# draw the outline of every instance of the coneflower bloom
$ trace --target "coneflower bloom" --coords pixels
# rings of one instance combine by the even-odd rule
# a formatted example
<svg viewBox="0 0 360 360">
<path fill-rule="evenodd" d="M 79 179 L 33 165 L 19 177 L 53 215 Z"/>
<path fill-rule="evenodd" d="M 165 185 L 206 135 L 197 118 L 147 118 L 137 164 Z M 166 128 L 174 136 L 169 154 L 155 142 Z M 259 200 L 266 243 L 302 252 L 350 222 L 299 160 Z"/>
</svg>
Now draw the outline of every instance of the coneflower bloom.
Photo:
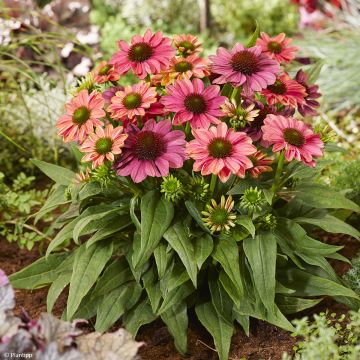
<svg viewBox="0 0 360 360">
<path fill-rule="evenodd" d="M 201 127 L 207 129 L 212 124 L 216 124 L 220 123 L 218 117 L 223 116 L 220 106 L 226 99 L 226 97 L 220 95 L 220 90 L 219 86 L 211 85 L 205 88 L 204 83 L 199 79 L 193 79 L 192 81 L 188 80 L 177 80 L 174 85 L 169 85 L 166 89 L 167 95 L 162 97 L 161 101 L 165 106 L 165 110 L 171 111 L 176 113 L 173 120 L 174 125 L 180 125 L 190 121 L 191 128 L 197 128 Z"/>
<path fill-rule="evenodd" d="M 236 215 L 230 211 L 234 208 L 234 202 L 231 195 L 225 200 L 225 196 L 222 196 L 219 204 L 217 204 L 215 200 L 211 198 L 211 204 L 206 204 L 206 211 L 202 211 L 202 215 L 205 215 L 202 219 L 207 227 L 209 227 L 211 232 L 229 231 L 231 227 L 235 226 L 234 220 L 236 219 Z"/>
<path fill-rule="evenodd" d="M 201 45 L 203 44 L 199 42 L 199 41 L 198 37 L 190 34 L 182 34 L 178 35 L 174 35 L 174 44 L 177 49 L 182 56 L 188 56 L 202 51 Z"/>
<path fill-rule="evenodd" d="M 226 100 L 224 104 L 221 107 L 224 114 L 229 120 L 231 126 L 236 130 L 245 127 L 248 123 L 253 121 L 257 117 L 259 113 L 259 109 L 254 109 L 256 104 L 252 103 L 246 106 L 243 101 L 239 105 L 234 98 L 230 100 Z"/>
<path fill-rule="evenodd" d="M 135 183 L 139 183 L 149 176 L 154 177 L 159 177 L 168 176 L 170 168 L 181 168 L 184 162 L 188 157 L 185 151 L 185 135 L 183 131 L 177 130 L 171 130 L 172 126 L 170 120 L 164 120 L 157 123 L 151 118 L 145 124 L 141 130 L 133 124 L 129 125 L 126 131 L 129 136 L 125 143 L 123 154 L 115 166 L 118 175 L 123 176 L 130 176 Z"/>
<path fill-rule="evenodd" d="M 88 136 L 88 137 L 80 147 L 81 152 L 85 153 L 82 159 L 83 162 L 92 162 L 92 167 L 95 168 L 103 164 L 107 161 L 113 162 L 115 159 L 115 155 L 118 155 L 122 153 L 122 149 L 124 145 L 125 139 L 129 136 L 123 133 L 123 127 L 121 126 L 114 128 L 110 123 L 104 128 L 100 126 L 96 127 L 95 131 Z"/>
<path fill-rule="evenodd" d="M 285 159 L 288 161 L 292 161 L 294 159 L 301 161 L 306 165 L 313 167 L 316 165 L 314 158 L 319 157 L 323 155 L 322 149 L 324 145 L 320 138 L 320 134 L 315 134 L 309 126 L 303 122 L 292 118 L 287 118 L 283 116 L 268 115 L 262 127 L 263 135 L 264 140 L 269 141 L 270 144 L 273 144 L 273 152 L 278 152 L 284 150 Z"/>
<path fill-rule="evenodd" d="M 298 109 L 301 115 L 306 116 L 316 116 L 318 111 L 314 110 L 320 106 L 319 102 L 315 100 L 322 96 L 318 91 L 318 85 L 308 83 L 308 74 L 307 74 L 301 70 L 299 70 L 296 75 L 295 79 L 298 83 L 304 87 L 307 94 L 304 98 L 304 103 L 299 104 Z"/>
<path fill-rule="evenodd" d="M 262 132 L 261 127 L 263 126 L 265 118 L 270 114 L 282 115 L 287 117 L 291 116 L 295 113 L 295 109 L 291 107 L 287 106 L 282 109 L 283 110 L 278 110 L 276 106 L 272 105 L 265 105 L 259 101 L 254 101 L 255 105 L 259 112 L 255 119 L 248 124 L 249 125 L 242 130 L 253 140 L 251 141 L 255 142 L 260 141 L 260 144 L 265 147 L 269 147 L 269 143 L 262 139 Z M 248 104 L 248 101 L 244 102 Z"/>
<path fill-rule="evenodd" d="M 243 86 L 244 93 L 249 95 L 255 91 L 260 91 L 275 82 L 277 73 L 279 72 L 279 64 L 274 60 L 262 53 L 260 46 L 255 46 L 250 48 L 246 48 L 239 43 L 236 43 L 234 47 L 230 51 L 222 47 L 218 48 L 216 55 L 214 55 L 209 57 L 212 62 L 211 69 L 212 73 L 221 74 L 212 82 L 219 84 L 231 83 L 234 87 Z"/>
<path fill-rule="evenodd" d="M 115 95 L 111 99 L 111 104 L 108 109 L 110 113 L 111 118 L 124 121 L 124 120 L 129 119 L 131 120 L 137 116 L 144 116 L 147 108 L 148 110 L 151 105 L 157 101 L 157 97 L 156 88 L 152 87 L 147 83 L 143 82 L 140 82 L 136 84 L 131 86 L 126 86 L 123 91 L 121 90 L 116 92 Z"/>
<path fill-rule="evenodd" d="M 59 130 L 59 135 L 63 137 L 64 142 L 77 141 L 81 142 L 85 139 L 86 135 L 93 132 L 94 126 L 100 126 L 104 123 L 100 119 L 107 115 L 103 109 L 104 104 L 104 100 L 101 93 L 94 91 L 89 94 L 87 89 L 83 89 L 69 103 L 65 105 L 66 114 L 60 117 L 55 127 Z"/>
<path fill-rule="evenodd" d="M 275 37 L 271 37 L 267 34 L 265 32 L 261 32 L 261 36 L 257 40 L 256 45 L 261 46 L 262 52 L 269 56 L 273 59 L 280 63 L 286 62 L 288 63 L 292 61 L 295 57 L 298 47 L 294 46 L 288 46 L 292 42 L 292 38 L 286 38 L 285 33 L 281 33 Z"/>
<path fill-rule="evenodd" d="M 118 43 L 120 51 L 114 54 L 110 61 L 110 64 L 115 64 L 120 69 L 121 74 L 125 74 L 131 69 L 140 79 L 144 79 L 149 74 L 156 74 L 167 67 L 171 59 L 175 54 L 176 50 L 171 45 L 171 39 L 164 37 L 161 32 L 152 33 L 148 28 L 143 36 L 137 35 L 133 36 L 131 40 L 131 45 L 121 39 Z"/>
<path fill-rule="evenodd" d="M 245 177 L 245 171 L 253 166 L 251 161 L 248 156 L 256 153 L 256 148 L 252 143 L 251 139 L 243 132 L 236 132 L 232 129 L 228 129 L 227 124 L 222 122 L 216 126 L 213 126 L 208 129 L 193 129 L 192 132 L 195 138 L 187 144 L 187 152 L 191 158 L 195 160 L 193 167 L 193 171 L 200 171 L 203 176 L 213 174 L 218 175 L 222 182 L 226 182 L 232 173 L 240 177 Z"/>
<path fill-rule="evenodd" d="M 110 64 L 106 61 L 102 61 L 94 70 L 93 73 L 94 77 L 94 81 L 99 84 L 106 83 L 104 82 L 111 81 L 118 81 L 120 77 L 120 74 L 118 70 L 114 65 Z"/>
<path fill-rule="evenodd" d="M 249 169 L 249 171 L 250 175 L 254 178 L 258 178 L 259 175 L 265 172 L 270 172 L 273 170 L 271 166 L 273 159 L 272 157 L 268 157 L 266 154 L 261 151 L 257 151 L 256 153 L 250 156 L 250 160 L 252 161 L 253 165 L 253 167 Z"/>
<path fill-rule="evenodd" d="M 165 71 L 155 76 L 161 78 L 160 83 L 164 86 L 174 82 L 174 80 L 183 79 L 191 79 L 192 77 L 197 78 L 202 78 L 210 74 L 208 61 L 195 55 L 191 55 L 187 57 L 174 57 L 171 61 L 169 67 Z"/>
<path fill-rule="evenodd" d="M 291 79 L 288 74 L 283 74 L 278 76 L 274 84 L 270 85 L 262 91 L 262 95 L 266 97 L 268 104 L 273 105 L 279 103 L 286 106 L 291 106 L 295 108 L 300 104 L 306 103 L 304 99 L 307 94 L 305 88 L 301 85 L 295 80 Z"/>
</svg>

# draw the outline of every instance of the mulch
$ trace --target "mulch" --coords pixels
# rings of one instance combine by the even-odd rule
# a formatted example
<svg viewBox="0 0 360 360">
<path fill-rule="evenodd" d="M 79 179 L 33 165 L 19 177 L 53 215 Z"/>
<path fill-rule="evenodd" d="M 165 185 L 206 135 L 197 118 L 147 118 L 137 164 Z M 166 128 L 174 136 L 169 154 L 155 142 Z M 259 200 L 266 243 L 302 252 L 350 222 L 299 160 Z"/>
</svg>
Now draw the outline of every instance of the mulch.
<svg viewBox="0 0 360 360">
<path fill-rule="evenodd" d="M 188 345 L 188 356 L 184 357 L 178 354 L 174 346 L 172 338 L 163 322 L 158 320 L 151 324 L 142 326 L 136 339 L 145 343 L 140 350 L 140 355 L 143 360 L 214 360 L 218 359 L 210 336 L 197 320 L 193 313 L 189 313 Z M 252 360 L 280 360 L 284 351 L 291 353 L 296 340 L 289 332 L 252 318 L 249 338 L 239 327 L 233 337 L 229 360 L 236 360 L 245 359 Z M 16 244 L 10 243 L 0 238 L 0 266 L 7 274 L 11 274 L 31 263 L 40 256 L 37 247 L 30 251 L 19 249 Z M 24 309 L 32 318 L 37 318 L 42 312 L 46 312 L 46 303 L 47 289 L 43 288 L 31 291 L 25 290 L 16 290 L 16 304 L 15 313 L 19 316 Z M 322 233 L 322 239 L 328 243 L 345 246 L 341 253 L 350 258 L 355 256 L 360 247 L 358 242 L 354 239 L 344 235 L 332 236 Z M 307 316 L 327 310 L 340 314 L 347 311 L 346 306 L 336 303 L 330 299 L 326 299 L 312 310 L 295 315 L 296 317 Z M 56 316 L 61 316 L 66 303 L 66 292 L 63 292 L 55 305 L 53 312 Z M 350 266 L 334 260 L 332 264 L 339 275 L 343 274 Z"/>
</svg>

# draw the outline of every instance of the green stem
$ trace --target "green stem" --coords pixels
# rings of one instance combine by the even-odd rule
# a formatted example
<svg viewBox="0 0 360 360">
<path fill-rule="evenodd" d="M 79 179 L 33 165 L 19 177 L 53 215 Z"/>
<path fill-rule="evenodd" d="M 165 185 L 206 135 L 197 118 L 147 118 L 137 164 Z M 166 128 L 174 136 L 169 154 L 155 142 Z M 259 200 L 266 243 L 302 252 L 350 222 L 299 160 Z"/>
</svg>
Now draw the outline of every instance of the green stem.
<svg viewBox="0 0 360 360">
<path fill-rule="evenodd" d="M 281 178 L 283 168 L 285 160 L 285 156 L 283 151 L 282 151 L 279 156 L 274 181 L 272 188 L 274 195 L 275 197 L 276 192 L 278 189 Z"/>
<path fill-rule="evenodd" d="M 213 195 L 214 193 L 217 182 L 217 175 L 213 174 L 212 174 L 211 178 L 210 187 L 210 194 Z"/>
<path fill-rule="evenodd" d="M 231 99 L 236 99 L 237 96 L 240 90 L 240 89 L 239 87 L 235 87 L 232 92 L 231 97 Z"/>
<path fill-rule="evenodd" d="M 185 129 L 186 138 L 189 139 L 191 134 L 191 129 L 189 120 L 186 124 Z"/>
</svg>

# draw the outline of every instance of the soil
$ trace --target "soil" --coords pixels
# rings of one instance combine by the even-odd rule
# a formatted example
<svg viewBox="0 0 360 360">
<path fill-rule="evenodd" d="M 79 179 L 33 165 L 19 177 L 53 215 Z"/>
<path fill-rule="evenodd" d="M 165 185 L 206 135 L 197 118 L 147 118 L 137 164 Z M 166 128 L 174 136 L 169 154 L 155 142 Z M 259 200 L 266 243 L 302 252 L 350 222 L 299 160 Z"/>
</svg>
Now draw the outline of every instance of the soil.
<svg viewBox="0 0 360 360">
<path fill-rule="evenodd" d="M 143 360 L 214 360 L 218 359 L 210 336 L 192 314 L 190 314 L 188 336 L 188 354 L 186 358 L 179 355 L 174 346 L 172 338 L 165 326 L 160 320 L 145 326 L 140 330 L 136 340 L 144 342 L 139 354 Z M 259 320 L 252 319 L 249 338 L 239 327 L 233 337 L 229 360 L 238 360 L 242 359 L 253 360 L 280 360 L 284 351 L 291 353 L 296 340 L 290 333 Z M 37 247 L 30 252 L 18 248 L 16 244 L 12 244 L 0 238 L 0 267 L 8 274 L 15 272 L 34 261 L 40 256 Z M 16 304 L 15 314 L 20 315 L 24 310 L 33 318 L 37 318 L 41 312 L 46 312 L 46 302 L 47 288 L 32 291 L 24 290 L 16 290 Z M 341 252 L 344 256 L 351 258 L 356 254 L 360 247 L 356 240 L 347 236 L 330 236 L 326 234 L 321 234 L 324 241 L 336 245 L 346 245 Z M 330 299 L 326 299 L 312 310 L 297 315 L 297 317 L 314 314 L 328 309 L 339 314 L 346 312 L 347 308 L 343 305 L 336 303 Z M 66 303 L 66 293 L 62 293 L 55 306 L 53 312 L 57 316 L 61 316 Z M 347 271 L 350 265 L 333 260 L 332 264 L 339 275 Z"/>
</svg>

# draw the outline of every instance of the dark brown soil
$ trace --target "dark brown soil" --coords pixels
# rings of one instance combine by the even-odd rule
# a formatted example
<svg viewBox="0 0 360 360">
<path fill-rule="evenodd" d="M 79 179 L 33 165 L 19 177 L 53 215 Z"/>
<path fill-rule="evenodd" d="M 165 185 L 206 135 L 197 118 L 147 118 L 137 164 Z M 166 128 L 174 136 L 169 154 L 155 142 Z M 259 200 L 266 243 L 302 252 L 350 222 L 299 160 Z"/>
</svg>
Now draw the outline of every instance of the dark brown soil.
<svg viewBox="0 0 360 360">
<path fill-rule="evenodd" d="M 188 354 L 186 358 L 179 355 L 173 344 L 172 338 L 165 326 L 160 320 L 145 326 L 140 330 L 137 340 L 145 343 L 139 352 L 143 360 L 214 360 L 218 359 L 210 336 L 196 319 L 190 314 L 190 325 L 188 333 Z M 264 322 L 252 319 L 249 338 L 239 327 L 233 337 L 229 360 L 236 360 L 244 359 L 252 360 L 280 360 L 284 351 L 291 352 L 296 340 L 287 332 Z M 39 257 L 37 248 L 30 252 L 18 249 L 16 244 L 10 244 L 4 240 L 0 239 L 0 268 L 9 274 L 19 270 Z M 32 318 L 37 318 L 41 312 L 46 312 L 46 301 L 47 289 L 39 289 L 34 291 L 16 290 L 16 299 L 17 303 L 15 313 L 19 315 L 24 308 Z M 347 244 L 341 253 L 350 258 L 354 256 L 359 249 L 359 243 L 354 239 L 344 236 L 331 237 L 324 234 L 323 239 L 330 243 L 338 245 Z M 347 310 L 345 306 L 334 303 L 331 299 L 327 299 L 305 315 L 309 315 L 329 309 L 333 312 L 343 313 Z M 65 306 L 66 300 L 66 294 L 61 295 L 54 308 L 54 314 L 60 316 Z M 335 261 L 333 265 L 338 274 L 342 274 L 348 269 L 349 265 Z"/>
</svg>

